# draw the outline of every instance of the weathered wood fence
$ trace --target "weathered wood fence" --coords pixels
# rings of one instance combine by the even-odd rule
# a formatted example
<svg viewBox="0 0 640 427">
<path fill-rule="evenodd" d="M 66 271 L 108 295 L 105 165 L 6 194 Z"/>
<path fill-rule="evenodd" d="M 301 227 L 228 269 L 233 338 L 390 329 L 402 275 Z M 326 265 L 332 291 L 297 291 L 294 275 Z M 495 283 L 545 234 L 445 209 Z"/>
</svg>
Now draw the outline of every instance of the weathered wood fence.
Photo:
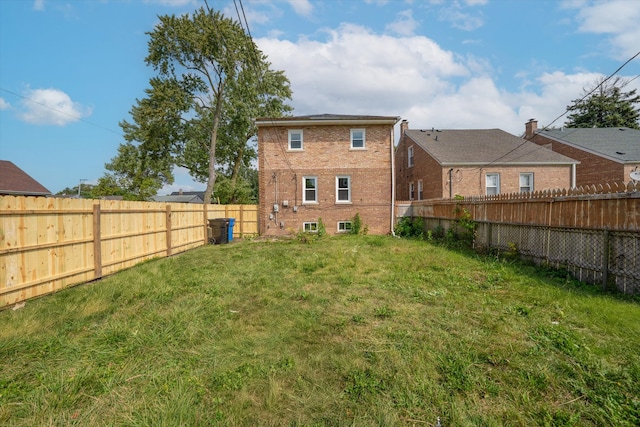
<svg viewBox="0 0 640 427">
<path fill-rule="evenodd" d="M 224 218 L 235 218 L 234 238 L 257 234 L 257 205 L 211 205 L 56 198 L 0 196 L 0 309 L 24 300 L 53 292 L 75 284 L 90 281 L 135 265 L 149 258 L 171 256 L 207 244 L 207 219 Z"/>
<path fill-rule="evenodd" d="M 580 280 L 632 294 L 640 292 L 640 183 L 629 182 L 596 187 L 491 196 L 415 201 L 397 203 L 397 217 L 410 216 L 424 218 L 426 228 L 433 230 L 437 228 L 447 229 L 455 224 L 460 215 L 467 213 L 477 225 L 474 243 L 475 247 L 492 248 L 504 251 L 514 251 L 537 262 L 542 262 L 568 270 Z"/>
</svg>

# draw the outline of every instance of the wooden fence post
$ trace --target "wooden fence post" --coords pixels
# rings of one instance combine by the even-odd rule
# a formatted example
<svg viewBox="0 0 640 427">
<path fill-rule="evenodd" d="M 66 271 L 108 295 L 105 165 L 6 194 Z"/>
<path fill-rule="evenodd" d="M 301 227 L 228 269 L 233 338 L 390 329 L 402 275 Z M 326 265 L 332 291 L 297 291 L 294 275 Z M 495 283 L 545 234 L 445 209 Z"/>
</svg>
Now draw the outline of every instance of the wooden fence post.
<svg viewBox="0 0 640 427">
<path fill-rule="evenodd" d="M 208 208 L 207 204 L 204 204 L 203 207 L 204 227 L 204 245 L 207 245 L 209 242 L 208 237 Z"/>
<path fill-rule="evenodd" d="M 603 236 L 603 262 L 602 289 L 606 292 L 607 286 L 608 278 L 610 247 L 609 242 L 610 238 L 610 234 L 609 230 L 605 229 Z"/>
<path fill-rule="evenodd" d="M 172 225 L 171 220 L 171 205 L 167 205 L 166 208 L 166 245 L 167 257 L 170 257 L 172 254 L 172 236 L 171 229 Z"/>
<path fill-rule="evenodd" d="M 94 263 L 94 278 L 97 279 L 102 277 L 102 265 L 101 242 L 101 219 L 100 214 L 101 212 L 99 204 L 93 204 L 93 241 Z"/>
</svg>

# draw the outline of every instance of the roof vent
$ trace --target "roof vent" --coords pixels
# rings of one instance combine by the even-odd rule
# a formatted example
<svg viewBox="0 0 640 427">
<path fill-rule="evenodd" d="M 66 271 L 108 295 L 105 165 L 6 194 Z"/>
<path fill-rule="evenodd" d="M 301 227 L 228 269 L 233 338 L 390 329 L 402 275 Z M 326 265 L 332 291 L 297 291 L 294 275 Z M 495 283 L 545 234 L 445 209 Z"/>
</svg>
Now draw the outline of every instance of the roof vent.
<svg viewBox="0 0 640 427">
<path fill-rule="evenodd" d="M 616 154 L 621 155 L 625 155 L 626 153 L 618 151 L 616 151 Z"/>
</svg>

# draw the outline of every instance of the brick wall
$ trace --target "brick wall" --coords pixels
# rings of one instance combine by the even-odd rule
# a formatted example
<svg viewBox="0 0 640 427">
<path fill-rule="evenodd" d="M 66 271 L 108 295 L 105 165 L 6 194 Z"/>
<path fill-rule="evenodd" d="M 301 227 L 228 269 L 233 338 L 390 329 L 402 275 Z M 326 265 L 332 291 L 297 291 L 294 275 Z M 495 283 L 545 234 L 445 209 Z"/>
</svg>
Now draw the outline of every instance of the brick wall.
<svg viewBox="0 0 640 427">
<path fill-rule="evenodd" d="M 398 145 L 396 152 L 396 200 L 410 200 L 409 190 L 410 188 L 409 183 L 414 182 L 416 194 L 414 198 L 418 200 L 418 180 L 422 179 L 423 183 L 423 199 L 439 198 L 443 197 L 443 186 L 446 181 L 443 180 L 442 167 L 420 147 L 408 138 L 402 137 Z M 408 167 L 408 148 L 413 146 L 414 156 L 414 162 L 412 167 Z"/>
<path fill-rule="evenodd" d="M 584 151 L 545 137 L 540 135 L 535 135 L 532 139 L 536 144 L 549 147 L 555 152 L 559 153 L 581 162 L 576 167 L 576 186 L 595 185 L 610 182 L 628 181 L 628 174 L 625 175 L 624 165 Z"/>
<path fill-rule="evenodd" d="M 258 135 L 260 208 L 259 213 L 260 233 L 264 235 L 277 235 L 294 234 L 302 230 L 304 222 L 317 222 L 321 217 L 328 233 L 336 234 L 338 221 L 349 221 L 358 213 L 371 234 L 385 234 L 390 232 L 391 214 L 391 126 L 380 125 L 376 126 L 303 126 L 303 151 L 288 150 L 288 130 L 301 128 L 271 127 L 260 127 Z M 349 176 L 351 181 L 351 203 L 336 202 L 336 178 L 339 174 Z M 318 203 L 303 203 L 303 179 L 306 175 L 317 177 Z M 366 129 L 365 149 L 350 149 L 350 129 Z M 278 213 L 273 210 L 273 204 L 278 204 Z"/>
<path fill-rule="evenodd" d="M 410 200 L 409 189 L 409 184 L 414 181 L 416 192 L 414 200 L 418 200 L 417 190 L 418 186 L 418 180 L 422 179 L 424 188 L 423 199 L 448 198 L 456 195 L 473 196 L 486 194 L 485 179 L 487 173 L 498 173 L 500 177 L 500 193 L 507 193 L 520 192 L 520 173 L 534 173 L 534 192 L 547 189 L 566 188 L 571 187 L 571 166 L 491 166 L 481 169 L 477 167 L 443 167 L 416 144 L 408 138 L 401 138 L 396 151 L 396 200 Z M 414 167 L 408 167 L 408 146 L 414 146 Z M 453 169 L 450 177 L 448 169 Z"/>
</svg>

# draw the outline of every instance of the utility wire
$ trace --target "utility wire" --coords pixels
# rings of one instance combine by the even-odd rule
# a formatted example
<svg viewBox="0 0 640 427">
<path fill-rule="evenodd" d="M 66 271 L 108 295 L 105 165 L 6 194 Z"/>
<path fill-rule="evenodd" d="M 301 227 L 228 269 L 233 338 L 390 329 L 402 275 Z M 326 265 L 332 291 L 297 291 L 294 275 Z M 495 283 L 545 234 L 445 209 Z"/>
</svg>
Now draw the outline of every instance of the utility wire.
<svg viewBox="0 0 640 427">
<path fill-rule="evenodd" d="M 55 108 L 51 106 L 35 100 L 29 98 L 7 89 L 0 87 L 1 91 L 8 93 L 23 99 L 34 104 L 36 104 L 54 112 L 65 115 L 78 121 L 80 121 L 90 125 L 101 129 L 119 136 L 124 137 L 123 133 L 108 128 L 92 122 L 82 118 L 82 117 L 75 115 L 69 113 Z"/>
<path fill-rule="evenodd" d="M 593 89 L 576 102 L 574 104 L 580 103 L 591 95 L 619 72 L 630 62 L 639 56 L 640 56 L 640 51 L 639 51 L 630 58 L 617 69 L 593 88 Z M 525 135 L 524 142 L 496 159 L 479 168 L 473 169 L 471 170 L 481 170 L 496 163 L 521 147 L 527 143 L 531 141 L 534 135 L 528 138 Z M 547 130 L 557 121 L 564 116 L 571 110 L 568 106 L 563 113 L 558 116 L 550 123 L 542 128 L 539 132 Z M 634 79 L 638 77 L 637 75 Z"/>
</svg>

